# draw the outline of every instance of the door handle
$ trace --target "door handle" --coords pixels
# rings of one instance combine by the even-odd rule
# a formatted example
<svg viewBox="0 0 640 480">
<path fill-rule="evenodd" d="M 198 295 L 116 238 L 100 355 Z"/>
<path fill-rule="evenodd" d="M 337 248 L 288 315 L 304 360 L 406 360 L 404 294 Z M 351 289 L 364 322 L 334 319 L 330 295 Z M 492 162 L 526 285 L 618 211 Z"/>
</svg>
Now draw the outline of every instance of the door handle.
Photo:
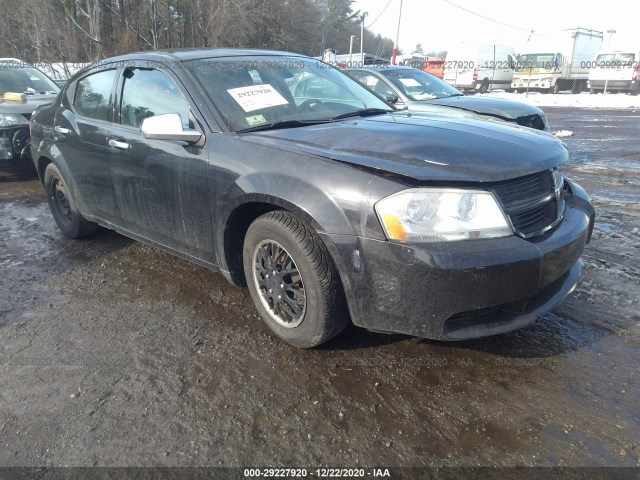
<svg viewBox="0 0 640 480">
<path fill-rule="evenodd" d="M 128 143 L 119 141 L 112 139 L 108 140 L 108 145 L 111 147 L 123 150 L 126 150 L 130 148 L 130 146 Z"/>
<path fill-rule="evenodd" d="M 70 129 L 63 127 L 59 126 L 55 126 L 54 128 L 55 132 L 61 134 L 65 135 L 70 133 Z"/>
</svg>

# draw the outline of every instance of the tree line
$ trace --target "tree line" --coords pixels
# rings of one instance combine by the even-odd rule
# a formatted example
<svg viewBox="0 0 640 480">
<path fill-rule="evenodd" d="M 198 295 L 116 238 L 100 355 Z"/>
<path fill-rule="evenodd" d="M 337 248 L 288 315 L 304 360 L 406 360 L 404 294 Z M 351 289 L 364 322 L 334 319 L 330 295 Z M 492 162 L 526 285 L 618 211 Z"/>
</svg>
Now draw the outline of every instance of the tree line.
<svg viewBox="0 0 640 480">
<path fill-rule="evenodd" d="M 348 53 L 351 35 L 355 35 L 354 52 L 360 51 L 360 12 L 354 10 L 351 0 L 5 0 L 0 0 L 0 57 L 15 57 L 27 62 L 91 62 L 132 51 L 174 48 L 227 47 L 285 50 L 317 57 L 327 48 L 333 48 L 339 53 Z M 365 52 L 389 58 L 393 47 L 393 41 L 374 34 L 366 28 L 364 38 Z"/>
</svg>

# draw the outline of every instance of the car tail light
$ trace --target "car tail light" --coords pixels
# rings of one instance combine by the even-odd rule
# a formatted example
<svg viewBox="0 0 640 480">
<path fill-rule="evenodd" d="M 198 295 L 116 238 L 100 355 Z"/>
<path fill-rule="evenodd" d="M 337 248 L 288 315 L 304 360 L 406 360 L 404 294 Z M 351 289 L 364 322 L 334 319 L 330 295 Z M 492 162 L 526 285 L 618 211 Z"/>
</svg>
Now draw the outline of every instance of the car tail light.
<svg viewBox="0 0 640 480">
<path fill-rule="evenodd" d="M 475 70 L 474 68 L 473 78 L 474 82 L 477 81 L 478 77 L 478 72 L 477 67 Z"/>
<path fill-rule="evenodd" d="M 640 65 L 636 65 L 633 70 L 632 81 L 637 81 L 638 75 L 638 74 L 640 71 Z"/>
</svg>

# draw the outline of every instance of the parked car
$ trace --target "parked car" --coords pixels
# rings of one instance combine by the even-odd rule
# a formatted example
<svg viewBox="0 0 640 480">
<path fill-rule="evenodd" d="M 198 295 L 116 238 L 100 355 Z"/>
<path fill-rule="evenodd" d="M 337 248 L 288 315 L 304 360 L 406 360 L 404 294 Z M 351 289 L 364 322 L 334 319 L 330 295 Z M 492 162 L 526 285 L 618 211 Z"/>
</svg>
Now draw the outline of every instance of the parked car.
<svg viewBox="0 0 640 480">
<path fill-rule="evenodd" d="M 640 51 L 604 51 L 598 53 L 590 63 L 589 67 L 589 81 L 590 93 L 593 94 L 600 92 L 604 92 L 605 86 L 608 92 L 618 92 L 629 93 L 634 96 L 640 94 Z"/>
<path fill-rule="evenodd" d="M 32 118 L 32 152 L 53 217 L 64 234 L 72 238 L 88 235 L 101 225 L 218 271 L 236 285 L 247 285 L 258 312 L 277 336 L 298 347 L 313 347 L 337 335 L 350 321 L 366 329 L 448 340 L 461 340 L 506 332 L 526 325 L 553 307 L 575 288 L 583 269 L 580 256 L 591 235 L 595 213 L 583 188 L 560 174 L 557 167 L 568 158 L 565 145 L 547 133 L 485 121 L 395 110 L 355 80 L 318 60 L 294 54 L 253 50 L 210 49 L 137 53 L 106 60 L 72 77 L 54 104 L 38 110 Z M 331 90 L 333 98 L 316 96 Z"/>
<path fill-rule="evenodd" d="M 33 111 L 39 106 L 52 102 L 60 89 L 51 79 L 38 69 L 17 59 L 9 58 L 0 58 L 0 165 L 16 165 L 30 168 L 29 119 Z"/>
<path fill-rule="evenodd" d="M 381 67 L 375 68 L 348 69 L 344 71 L 399 108 L 407 108 L 411 111 L 456 115 L 479 119 L 494 119 L 549 132 L 549 124 L 543 111 L 535 106 L 511 100 L 487 97 L 467 96 L 447 83 L 430 74 L 414 68 L 406 67 Z"/>
</svg>

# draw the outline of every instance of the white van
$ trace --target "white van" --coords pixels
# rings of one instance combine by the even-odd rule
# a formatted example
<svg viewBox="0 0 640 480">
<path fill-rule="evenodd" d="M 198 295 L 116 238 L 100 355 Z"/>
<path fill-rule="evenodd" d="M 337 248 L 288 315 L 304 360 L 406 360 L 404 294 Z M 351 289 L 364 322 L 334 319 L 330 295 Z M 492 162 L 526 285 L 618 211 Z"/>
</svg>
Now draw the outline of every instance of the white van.
<svg viewBox="0 0 640 480">
<path fill-rule="evenodd" d="M 607 91 L 622 92 L 628 92 L 632 95 L 638 95 L 640 91 L 640 51 L 636 50 L 612 51 L 600 51 L 589 64 L 589 81 L 590 93 L 604 92 L 605 86 Z"/>
<path fill-rule="evenodd" d="M 444 65 L 444 80 L 459 90 L 468 91 L 478 91 L 483 94 L 493 89 L 510 89 L 515 65 L 515 56 L 513 47 L 496 44 L 466 44 L 462 43 L 448 50 Z"/>
</svg>

